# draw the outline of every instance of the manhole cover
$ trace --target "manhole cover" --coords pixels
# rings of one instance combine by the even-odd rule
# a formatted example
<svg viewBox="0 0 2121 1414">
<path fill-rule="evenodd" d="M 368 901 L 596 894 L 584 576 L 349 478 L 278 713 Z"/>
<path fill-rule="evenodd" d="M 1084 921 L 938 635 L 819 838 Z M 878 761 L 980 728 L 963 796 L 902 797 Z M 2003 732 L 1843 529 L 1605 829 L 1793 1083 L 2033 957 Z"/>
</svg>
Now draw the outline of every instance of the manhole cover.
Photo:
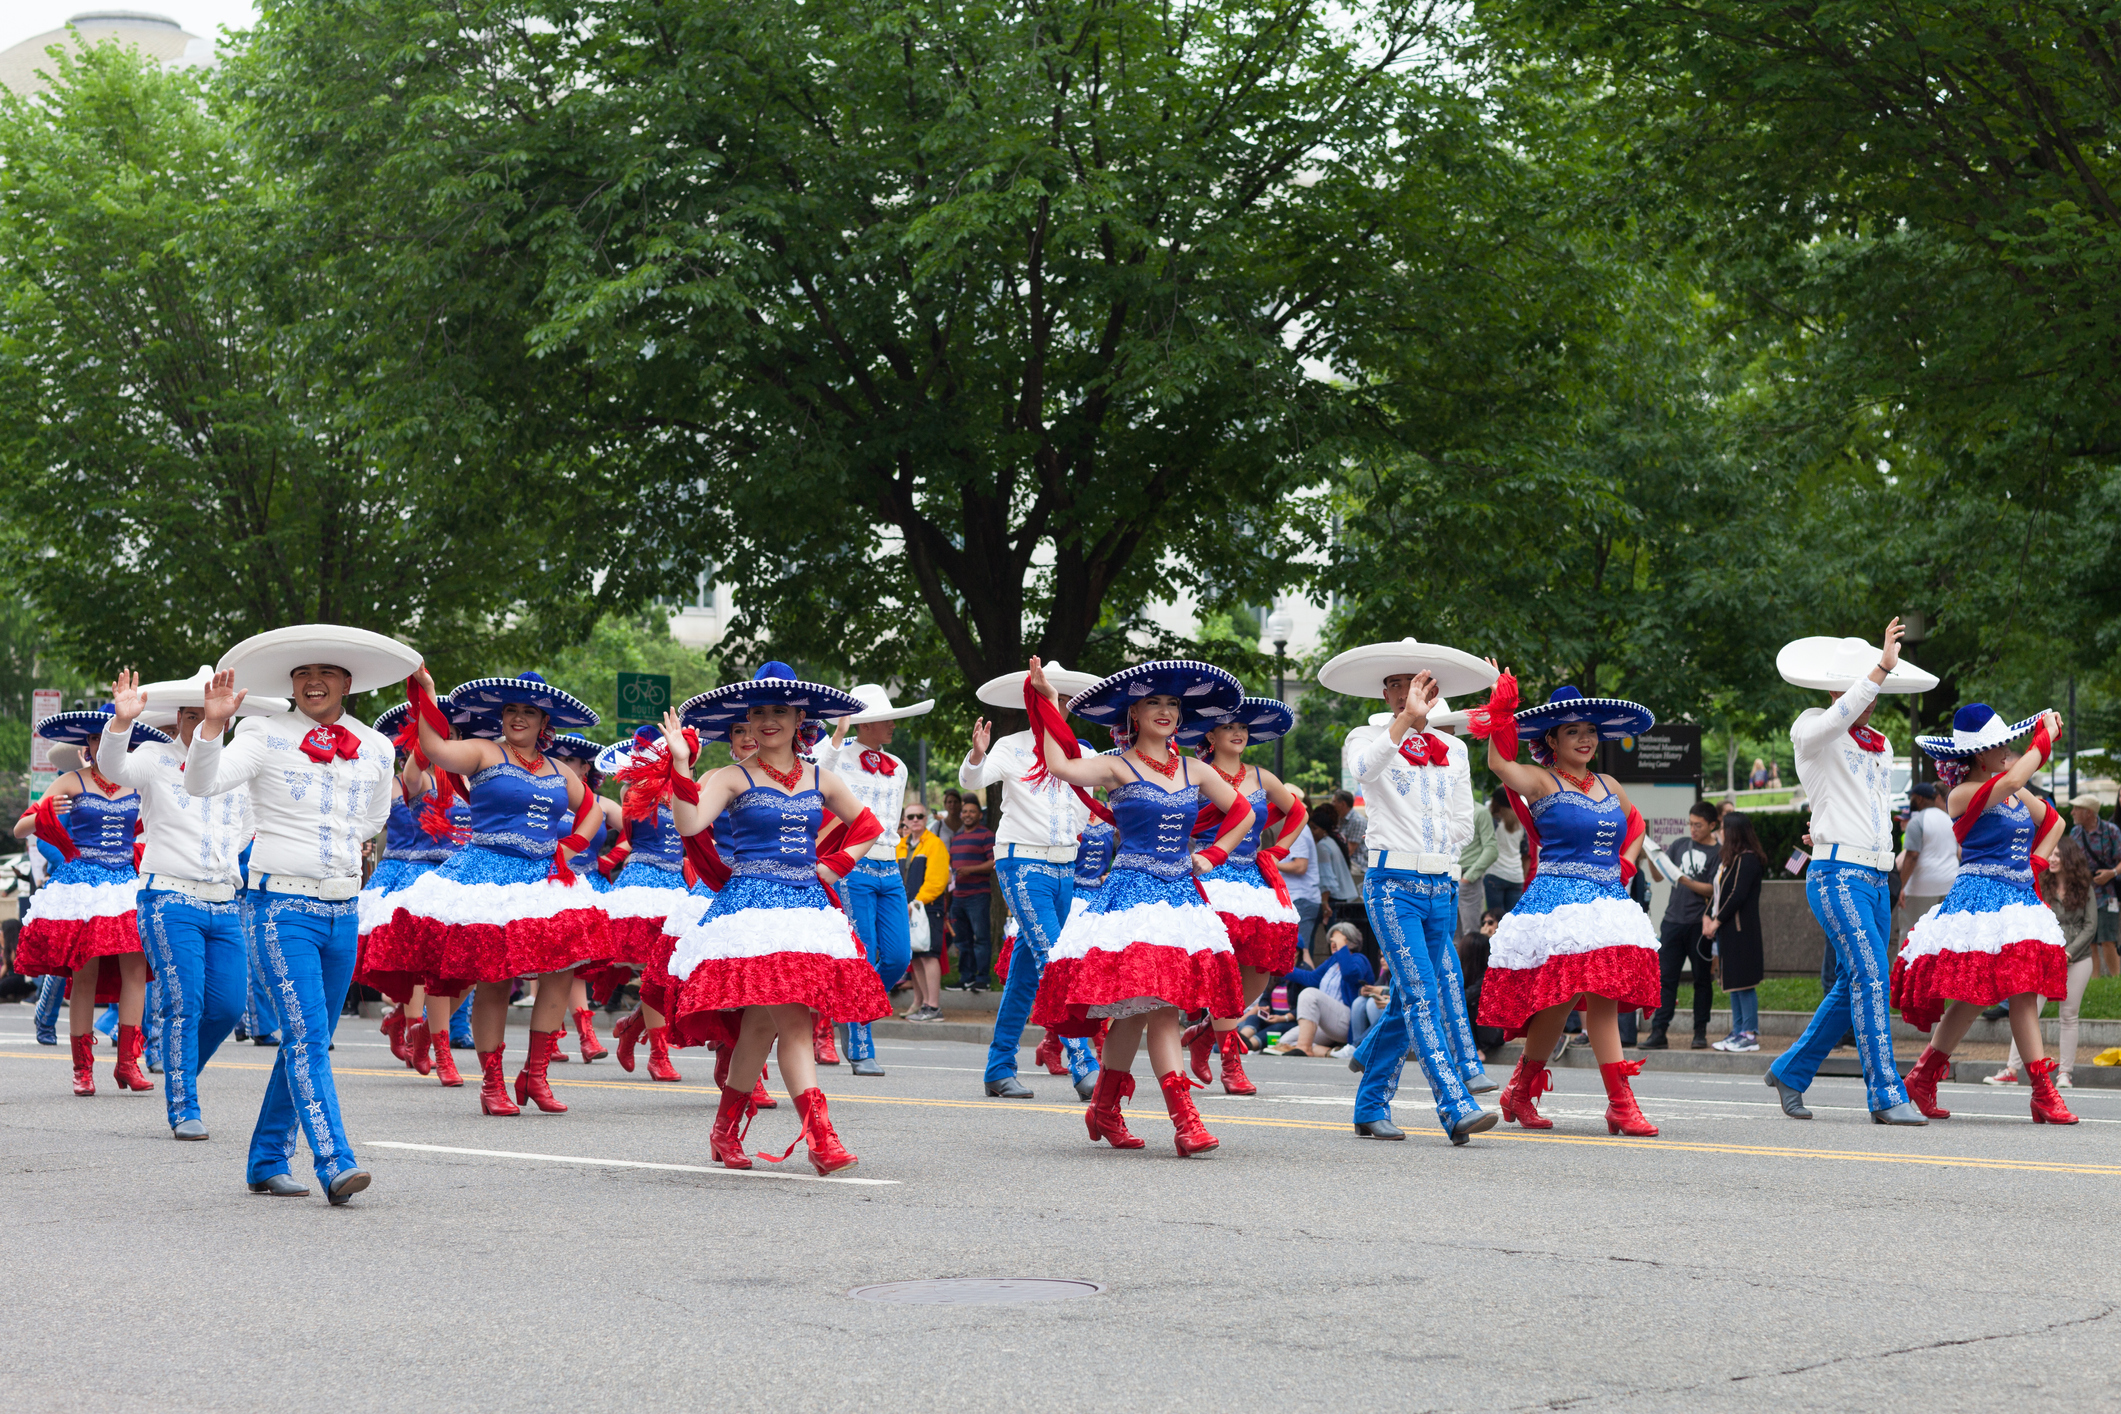
<svg viewBox="0 0 2121 1414">
<path fill-rule="evenodd" d="M 1011 1304 L 1059 1300 L 1096 1294 L 1106 1289 L 1100 1284 L 1081 1280 L 1030 1278 L 954 1278 L 891 1282 L 854 1288 L 849 1294 L 857 1299 L 898 1304 L 946 1305 Z"/>
</svg>

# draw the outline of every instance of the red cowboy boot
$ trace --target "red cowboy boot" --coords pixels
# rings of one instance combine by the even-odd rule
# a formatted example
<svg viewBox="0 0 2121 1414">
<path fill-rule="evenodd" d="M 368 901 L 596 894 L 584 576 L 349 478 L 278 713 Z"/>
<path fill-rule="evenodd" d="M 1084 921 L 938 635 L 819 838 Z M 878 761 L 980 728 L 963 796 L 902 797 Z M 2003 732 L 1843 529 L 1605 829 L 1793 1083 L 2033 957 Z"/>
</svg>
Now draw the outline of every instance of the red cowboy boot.
<svg viewBox="0 0 2121 1414">
<path fill-rule="evenodd" d="M 89 1034 L 70 1036 L 74 1074 L 73 1083 L 73 1093 L 77 1096 L 93 1096 L 96 1092 L 94 1077 L 94 1034 Z"/>
<path fill-rule="evenodd" d="M 1234 1028 L 1221 1034 L 1221 1078 L 1226 1094 L 1237 1096 L 1249 1096 L 1257 1093 L 1257 1086 L 1249 1078 L 1243 1067 L 1243 1059 L 1248 1051 L 1240 1032 Z"/>
<path fill-rule="evenodd" d="M 587 1064 L 609 1053 L 601 1043 L 594 1030 L 594 1012 L 588 1008 L 574 1009 L 573 1016 L 582 1061 Z"/>
<path fill-rule="evenodd" d="M 1175 1070 L 1158 1078 L 1168 1111 L 1175 1127 L 1175 1148 L 1181 1158 L 1214 1151 L 1220 1142 L 1206 1130 L 1191 1097 L 1192 1082 L 1183 1071 Z"/>
<path fill-rule="evenodd" d="M 618 1063 L 624 1071 L 630 1073 L 634 1070 L 635 1047 L 645 1030 L 645 1018 L 641 1009 L 637 1008 L 614 1027 L 613 1035 Z"/>
<path fill-rule="evenodd" d="M 140 1068 L 140 1061 L 144 1053 L 144 1036 L 140 1027 L 120 1024 L 117 1032 L 118 1054 L 113 1077 L 121 1088 L 142 1091 L 153 1090 L 154 1084 Z"/>
<path fill-rule="evenodd" d="M 753 1111 L 744 1092 L 722 1085 L 720 1089 L 720 1099 L 710 1135 L 711 1154 L 716 1161 L 729 1168 L 746 1169 L 753 1167 L 753 1160 L 746 1150 L 744 1140 Z"/>
<path fill-rule="evenodd" d="M 859 1162 L 856 1156 L 846 1149 L 831 1125 L 826 1095 L 819 1089 L 814 1087 L 796 1096 L 795 1103 L 804 1120 L 800 1138 L 807 1143 L 807 1155 L 816 1173 L 821 1177 L 852 1168 Z"/>
<path fill-rule="evenodd" d="M 1527 1052 L 1520 1057 L 1508 1083 L 1497 1098 L 1503 1119 L 1517 1122 L 1525 1129 L 1544 1130 L 1553 1128 L 1553 1121 L 1542 1117 L 1535 1107 L 1539 1096 L 1552 1088 L 1551 1074 L 1542 1062 Z"/>
<path fill-rule="evenodd" d="M 1090 1105 L 1085 1112 L 1086 1125 L 1092 1143 L 1102 1139 L 1116 1149 L 1138 1149 L 1145 1146 L 1145 1141 L 1131 1134 L 1125 1123 L 1121 1107 L 1124 1100 L 1134 1094 L 1135 1084 L 1132 1073 L 1105 1068 L 1099 1071 Z"/>
<path fill-rule="evenodd" d="M 482 1066 L 483 1076 L 480 1098 L 483 1111 L 489 1115 L 510 1116 L 520 1114 L 520 1107 L 509 1098 L 508 1089 L 503 1067 L 505 1049 L 505 1044 L 490 1051 L 477 1053 Z"/>
<path fill-rule="evenodd" d="M 2059 1064 L 2054 1058 L 2028 1062 L 2027 1069 L 2032 1090 L 2031 1099 L 2031 1115 L 2036 1124 L 2072 1125 L 2078 1123 L 2078 1117 L 2069 1111 L 2054 1080 Z"/>
<path fill-rule="evenodd" d="M 431 1040 L 429 1025 L 423 1013 L 406 1025 L 404 1034 L 409 1066 L 422 1076 L 430 1074 L 433 1068 L 430 1058 Z"/>
<path fill-rule="evenodd" d="M 1062 1075 L 1068 1073 L 1063 1050 L 1060 1041 L 1052 1032 L 1048 1032 L 1035 1049 L 1034 1058 L 1035 1063 L 1044 1067 L 1049 1075 Z"/>
<path fill-rule="evenodd" d="M 754 1110 L 777 1109 L 778 1103 L 777 1099 L 764 1084 L 763 1070 L 755 1083 L 751 1100 Z"/>
<path fill-rule="evenodd" d="M 831 1023 L 817 1013 L 813 1011 L 813 1050 L 815 1062 L 820 1065 L 840 1065 L 841 1060 L 836 1048 L 836 1038 Z"/>
<path fill-rule="evenodd" d="M 1219 1039 L 1214 1032 L 1211 1019 L 1204 1017 L 1200 1022 L 1182 1033 L 1181 1042 L 1188 1054 L 1189 1067 L 1195 1078 L 1204 1086 L 1211 1078 L 1209 1059 Z"/>
<path fill-rule="evenodd" d="M 409 1053 L 405 1045 L 404 1033 L 407 1024 L 403 1004 L 394 1006 L 384 1014 L 380 1030 L 389 1040 L 392 1055 L 402 1063 L 409 1063 Z"/>
<path fill-rule="evenodd" d="M 671 1059 L 669 1043 L 669 1027 L 650 1029 L 646 1034 L 650 1050 L 648 1073 L 651 1080 L 673 1082 L 681 1081 L 683 1077 L 675 1068 Z"/>
<path fill-rule="evenodd" d="M 1660 1130 L 1641 1113 L 1631 1089 L 1629 1077 L 1640 1072 L 1643 1062 L 1638 1060 L 1601 1065 L 1600 1069 L 1609 1101 L 1605 1116 L 1610 1134 L 1624 1134 L 1631 1137 L 1656 1137 Z"/>
<path fill-rule="evenodd" d="M 542 1111 L 550 1113 L 564 1112 L 569 1108 L 552 1094 L 548 1081 L 548 1066 L 558 1051 L 560 1031 L 540 1032 L 533 1030 L 530 1034 L 529 1052 L 526 1061 L 515 1082 L 515 1100 L 518 1106 L 531 1101 Z"/>
<path fill-rule="evenodd" d="M 442 1086 L 448 1088 L 461 1087 L 464 1082 L 454 1062 L 446 1025 L 443 1030 L 432 1037 L 433 1072 Z"/>
<path fill-rule="evenodd" d="M 1932 1119 L 1950 1118 L 1951 1113 L 1938 1103 L 1937 1087 L 1950 1073 L 1950 1055 L 1937 1051 L 1933 1046 L 1927 1046 L 1905 1079 L 1905 1087 L 1911 1100 L 1925 1117 Z"/>
</svg>

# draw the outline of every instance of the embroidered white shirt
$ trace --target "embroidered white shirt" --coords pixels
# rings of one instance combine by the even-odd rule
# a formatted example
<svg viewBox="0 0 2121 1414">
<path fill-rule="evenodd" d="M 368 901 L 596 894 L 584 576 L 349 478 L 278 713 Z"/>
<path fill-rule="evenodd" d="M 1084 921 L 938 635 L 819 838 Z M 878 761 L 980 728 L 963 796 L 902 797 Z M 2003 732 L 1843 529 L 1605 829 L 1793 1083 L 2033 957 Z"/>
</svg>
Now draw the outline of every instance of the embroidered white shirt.
<svg viewBox="0 0 2121 1414">
<path fill-rule="evenodd" d="M 163 874 L 199 883 L 241 885 L 239 857 L 254 833 L 248 788 L 240 785 L 213 795 L 195 797 L 185 788 L 185 747 L 150 741 L 128 752 L 129 732 L 105 731 L 98 754 L 98 766 L 108 778 L 139 792 L 144 849 L 140 868 L 141 874 Z"/>
<path fill-rule="evenodd" d="M 379 732 L 347 716 L 340 722 L 360 741 L 356 759 L 314 762 L 299 749 L 299 742 L 316 724 L 297 710 L 278 715 L 241 720 L 226 748 L 219 739 L 196 735 L 185 761 L 184 788 L 198 798 L 248 785 L 256 833 L 249 866 L 252 872 L 322 880 L 360 876 L 362 844 L 385 828 L 393 796 L 394 748 Z"/>
<path fill-rule="evenodd" d="M 1889 740 L 1881 752 L 1864 751 L 1847 732 L 1878 696 L 1879 686 L 1866 676 L 1830 705 L 1801 712 L 1791 729 L 1797 775 L 1809 798 L 1815 857 L 1834 843 L 1891 855 L 1893 848 L 1890 805 L 1892 750 Z"/>
<path fill-rule="evenodd" d="M 1344 769 L 1364 785 L 1364 802 L 1369 816 L 1366 843 L 1369 850 L 1458 856 L 1475 833 L 1468 746 L 1454 737 L 1435 733 L 1447 746 L 1447 765 L 1414 766 L 1399 753 L 1400 738 L 1390 736 L 1391 714 L 1373 714 L 1370 723 L 1350 730 L 1343 744 Z"/>
<path fill-rule="evenodd" d="M 884 831 L 886 839 L 894 839 L 910 776 L 905 762 L 888 751 L 880 752 L 892 764 L 893 774 L 873 773 L 863 768 L 861 757 L 865 749 L 851 732 L 835 754 L 829 738 L 820 741 L 816 750 L 818 766 L 838 775 L 862 806 L 870 810 Z M 876 848 L 866 857 L 882 861 L 892 857 L 884 849 Z"/>
<path fill-rule="evenodd" d="M 1003 786 L 1002 817 L 995 841 L 997 848 L 1011 844 L 1042 847 L 1075 845 L 1090 815 L 1066 783 L 1051 775 L 1034 785 L 1024 779 L 1036 766 L 1032 733 L 1027 731 L 1008 735 L 994 741 L 982 761 L 975 765 L 968 756 L 959 771 L 959 784 L 965 790 L 979 791 L 999 781 Z"/>
</svg>

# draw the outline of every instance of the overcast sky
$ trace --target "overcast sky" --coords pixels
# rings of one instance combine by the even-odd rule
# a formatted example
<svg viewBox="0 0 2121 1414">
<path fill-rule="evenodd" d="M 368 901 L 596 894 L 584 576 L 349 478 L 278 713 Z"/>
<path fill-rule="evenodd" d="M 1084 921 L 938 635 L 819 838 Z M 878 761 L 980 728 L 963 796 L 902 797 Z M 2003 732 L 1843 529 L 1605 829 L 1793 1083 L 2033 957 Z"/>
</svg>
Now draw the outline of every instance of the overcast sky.
<svg viewBox="0 0 2121 1414">
<path fill-rule="evenodd" d="M 127 10 L 164 16 L 176 21 L 183 29 L 206 38 L 216 38 L 219 27 L 246 28 L 255 21 L 256 7 L 252 0 L 118 0 L 104 5 L 93 0 L 0 0 L 0 49 L 9 48 L 23 40 L 62 26 L 74 15 L 103 10 Z"/>
</svg>

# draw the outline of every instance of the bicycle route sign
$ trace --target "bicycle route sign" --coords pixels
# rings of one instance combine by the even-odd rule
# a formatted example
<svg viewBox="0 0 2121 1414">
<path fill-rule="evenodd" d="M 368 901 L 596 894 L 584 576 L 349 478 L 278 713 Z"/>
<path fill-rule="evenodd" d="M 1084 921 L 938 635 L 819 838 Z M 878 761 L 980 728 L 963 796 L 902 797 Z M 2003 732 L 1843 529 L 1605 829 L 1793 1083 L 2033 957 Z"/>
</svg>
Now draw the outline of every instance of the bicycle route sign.
<svg viewBox="0 0 2121 1414">
<path fill-rule="evenodd" d="M 660 722 L 664 713 L 672 704 L 671 678 L 667 675 L 619 671 L 616 675 L 616 694 L 615 739 L 628 738 L 640 725 Z"/>
</svg>

